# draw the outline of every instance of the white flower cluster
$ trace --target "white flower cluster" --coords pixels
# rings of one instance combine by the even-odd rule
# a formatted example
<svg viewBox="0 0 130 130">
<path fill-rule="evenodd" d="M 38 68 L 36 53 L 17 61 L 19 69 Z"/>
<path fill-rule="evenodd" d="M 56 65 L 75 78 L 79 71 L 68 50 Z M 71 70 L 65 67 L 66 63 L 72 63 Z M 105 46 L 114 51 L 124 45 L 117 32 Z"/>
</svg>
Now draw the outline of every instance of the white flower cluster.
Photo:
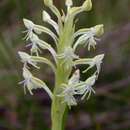
<svg viewBox="0 0 130 130">
<path fill-rule="evenodd" d="M 69 78 L 68 84 L 62 84 L 63 90 L 63 92 L 58 96 L 64 97 L 64 102 L 67 103 L 67 104 L 69 107 L 77 105 L 76 99 L 75 97 L 76 95 L 80 95 L 82 100 L 87 96 L 87 98 L 88 100 L 91 95 L 91 93 L 95 93 L 94 89 L 92 87 L 95 83 L 97 79 L 97 75 L 95 74 L 94 74 L 86 80 L 84 81 L 80 81 L 80 71 L 78 70 L 76 70 L 70 79 Z"/>
<path fill-rule="evenodd" d="M 23 19 L 24 24 L 27 29 L 25 32 L 27 33 L 25 37 L 26 40 L 32 42 L 26 46 L 31 46 L 30 53 L 30 55 L 24 52 L 18 52 L 22 62 L 24 63 L 23 72 L 24 81 L 20 82 L 24 84 L 24 89 L 26 86 L 29 91 L 31 95 L 32 93 L 33 95 L 32 90 L 35 89 L 40 88 L 44 88 L 51 98 L 53 98 L 53 94 L 52 93 L 44 82 L 37 78 L 33 76 L 29 70 L 29 64 L 34 67 L 38 69 L 40 68 L 36 65 L 40 62 L 42 62 L 48 64 L 53 70 L 55 74 L 58 66 L 62 67 L 64 72 L 70 71 L 74 67 L 75 69 L 77 65 L 89 65 L 89 67 L 83 72 L 87 72 L 90 69 L 96 66 L 96 70 L 94 74 L 84 81 L 80 81 L 80 71 L 76 70 L 67 83 L 62 83 L 61 86 L 63 89 L 61 93 L 56 95 L 62 98 L 64 103 L 65 103 L 70 107 L 77 104 L 75 96 L 80 95 L 83 100 L 87 95 L 87 99 L 90 97 L 91 93 L 95 93 L 94 89 L 92 87 L 95 83 L 98 77 L 101 68 L 101 64 L 104 57 L 104 54 L 102 54 L 98 55 L 93 58 L 80 58 L 75 52 L 78 46 L 80 45 L 87 46 L 89 52 L 93 47 L 95 49 L 96 46 L 100 36 L 104 33 L 103 25 L 97 25 L 93 27 L 89 28 L 84 28 L 79 30 L 75 32 L 75 28 L 74 19 L 76 15 L 84 11 L 90 11 L 92 7 L 92 5 L 91 0 L 85 0 L 83 4 L 81 6 L 77 7 L 72 7 L 73 5 L 73 1 L 71 0 L 66 0 L 67 13 L 65 14 L 63 11 L 63 16 L 54 5 L 52 0 L 44 0 L 44 4 L 55 14 L 57 18 L 57 22 L 54 21 L 48 13 L 44 10 L 42 14 L 42 20 L 52 26 L 55 32 L 51 31 L 49 28 L 39 25 L 34 24 L 31 20 Z M 53 39 L 55 44 L 55 48 L 54 48 L 48 43 L 40 39 L 38 35 L 43 34 L 41 33 L 45 33 L 47 34 Z M 54 59 L 55 63 L 53 63 L 49 60 L 46 58 L 39 56 L 41 51 L 45 49 L 47 49 L 50 53 Z"/>
</svg>

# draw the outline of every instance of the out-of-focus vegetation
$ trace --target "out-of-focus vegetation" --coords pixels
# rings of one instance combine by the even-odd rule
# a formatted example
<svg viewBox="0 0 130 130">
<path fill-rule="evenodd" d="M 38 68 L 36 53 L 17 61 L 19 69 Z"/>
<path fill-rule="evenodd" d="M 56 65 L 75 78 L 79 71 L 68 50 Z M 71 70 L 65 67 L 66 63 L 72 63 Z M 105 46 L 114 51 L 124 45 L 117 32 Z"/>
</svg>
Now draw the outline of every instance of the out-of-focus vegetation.
<svg viewBox="0 0 130 130">
<path fill-rule="evenodd" d="M 91 129 L 100 130 L 130 130 L 130 62 L 130 43 L 129 39 L 130 35 L 130 0 L 93 0 L 93 9 L 90 13 L 86 13 L 79 15 L 80 19 L 77 23 L 77 28 L 86 26 L 89 27 L 94 25 L 103 23 L 105 26 L 105 33 L 98 45 L 98 50 L 91 53 L 86 51 L 86 49 L 79 50 L 82 57 L 85 55 L 90 55 L 90 56 L 104 52 L 106 55 L 100 76 L 98 81 L 95 86 L 96 95 L 92 96 L 89 101 L 85 101 L 78 106 L 73 108 L 69 114 L 68 121 L 66 129 L 73 130 L 93 130 Z M 24 47 L 26 43 L 22 39 L 24 35 L 21 33 L 24 29 L 22 21 L 23 17 L 29 18 L 37 23 L 42 24 L 41 15 L 42 10 L 44 9 L 43 0 L 0 0 L 0 130 L 48 130 L 51 124 L 50 117 L 50 101 L 42 89 L 35 92 L 34 96 L 24 95 L 22 87 L 18 85 L 18 82 L 22 80 L 21 74 L 22 70 L 21 69 L 22 67 L 19 59 L 16 51 L 23 50 L 29 51 L 28 48 Z M 34 72 L 42 79 L 44 79 L 53 89 L 53 76 L 49 69 L 45 66 L 43 66 L 40 73 Z M 55 0 L 55 3 L 59 9 L 64 7 L 64 0 Z M 83 2 L 83 0 L 74 0 L 76 4 Z M 43 36 L 49 41 L 48 37 Z M 44 55 L 48 55 L 45 52 Z M 88 75 L 84 75 L 83 78 Z"/>
</svg>

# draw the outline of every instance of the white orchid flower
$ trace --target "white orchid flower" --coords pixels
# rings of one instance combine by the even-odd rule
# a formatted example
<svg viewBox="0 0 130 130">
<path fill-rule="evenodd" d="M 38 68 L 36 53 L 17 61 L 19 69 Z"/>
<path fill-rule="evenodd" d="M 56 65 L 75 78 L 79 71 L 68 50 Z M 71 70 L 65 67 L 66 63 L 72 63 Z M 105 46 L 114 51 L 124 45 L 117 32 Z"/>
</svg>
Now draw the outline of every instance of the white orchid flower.
<svg viewBox="0 0 130 130">
<path fill-rule="evenodd" d="M 70 109 L 71 107 L 72 106 L 76 106 L 77 104 L 76 100 L 74 96 L 75 95 L 77 94 L 75 90 L 75 87 L 73 85 L 69 85 L 69 86 L 65 84 L 63 90 L 63 91 L 59 96 L 63 97 L 64 99 L 63 103 L 66 103 L 69 107 Z"/>
<path fill-rule="evenodd" d="M 91 68 L 95 66 L 96 66 L 98 75 L 101 69 L 101 65 L 103 61 L 104 55 L 105 54 L 101 54 L 96 56 L 91 60 L 93 61 L 89 63 L 89 67 L 83 72 L 86 72 Z"/>
<path fill-rule="evenodd" d="M 78 90 L 76 92 L 80 95 L 82 95 L 82 99 L 81 97 L 82 101 L 86 96 L 87 95 L 88 95 L 87 98 L 88 100 L 90 97 L 92 92 L 93 93 L 95 94 L 95 92 L 93 88 L 92 87 L 95 83 L 95 82 L 97 79 L 97 75 L 95 74 L 93 75 L 86 80 L 86 81 L 80 83 L 82 84 L 78 86 L 80 87 L 75 88 Z"/>
<path fill-rule="evenodd" d="M 43 33 L 42 32 L 46 33 L 50 36 L 52 37 L 56 44 L 57 44 L 57 36 L 49 29 L 43 26 L 37 25 L 35 24 L 31 21 L 27 19 L 23 19 L 24 24 L 27 29 L 27 30 L 23 32 L 27 32 L 27 36 L 26 34 L 25 39 L 27 40 L 31 39 L 34 33 L 39 34 Z"/>
<path fill-rule="evenodd" d="M 95 93 L 94 89 L 92 87 L 95 83 L 97 79 L 97 77 L 96 73 L 95 73 L 85 81 L 80 81 L 80 74 L 79 70 L 76 70 L 72 76 L 69 80 L 68 84 L 63 84 L 63 90 L 62 94 L 59 95 L 63 97 L 64 97 L 64 102 L 68 104 L 67 105 L 71 108 L 71 106 L 73 106 L 77 105 L 77 104 L 76 100 L 74 96 L 78 95 L 82 96 L 81 99 L 82 101 L 87 95 L 87 98 L 88 100 L 92 93 Z"/>
<path fill-rule="evenodd" d="M 18 53 L 21 59 L 21 60 L 24 64 L 24 68 L 29 66 L 26 65 L 29 64 L 33 66 L 38 69 L 40 68 L 37 66 L 37 62 L 36 62 L 32 59 L 30 55 L 24 52 L 19 51 Z"/>
<path fill-rule="evenodd" d="M 27 33 L 27 35 L 25 37 L 26 40 L 28 40 L 32 37 L 33 33 L 34 27 L 35 26 L 33 22 L 29 20 L 25 19 L 23 19 L 24 24 L 27 29 L 26 31 L 23 31 Z"/>
<path fill-rule="evenodd" d="M 66 64 L 66 68 L 70 68 L 69 67 L 74 65 L 73 62 L 74 59 L 79 59 L 79 55 L 78 57 L 74 52 L 73 48 L 69 47 L 66 47 L 63 53 L 58 55 L 59 60 L 60 59 L 64 59 L 63 60 L 62 64 Z"/>
<path fill-rule="evenodd" d="M 44 41 L 40 40 L 38 36 L 35 34 L 34 33 L 31 39 L 30 38 L 31 43 L 28 45 L 27 46 L 31 45 L 32 46 L 31 49 L 31 54 L 35 53 L 38 57 L 39 53 L 39 50 L 41 52 L 40 48 L 43 49 L 47 49 L 52 55 L 56 63 L 57 61 L 56 54 L 55 50 L 51 47 L 52 46 Z"/>
<path fill-rule="evenodd" d="M 51 99 L 52 99 L 53 96 L 51 91 L 49 89 L 44 82 L 37 78 L 32 75 L 30 71 L 26 68 L 24 66 L 23 70 L 23 74 L 24 80 L 19 83 L 20 84 L 24 84 L 24 91 L 26 95 L 26 86 L 31 95 L 33 95 L 33 94 L 32 90 L 40 88 L 42 88 L 47 92 Z"/>
<path fill-rule="evenodd" d="M 59 95 L 57 95 L 64 98 L 63 103 L 67 103 L 67 104 L 69 107 L 70 109 L 72 105 L 73 106 L 77 105 L 76 99 L 75 99 L 74 95 L 77 95 L 76 88 L 75 84 L 76 85 L 79 81 L 80 77 L 80 71 L 78 70 L 77 69 L 69 80 L 68 84 L 62 84 L 63 88 L 63 92 Z"/>
<path fill-rule="evenodd" d="M 36 26 L 33 22 L 27 19 L 23 19 L 24 24 L 27 29 L 27 30 L 23 32 L 27 32 L 27 35 L 25 37 L 26 40 L 28 40 L 32 37 L 34 32 L 38 34 L 41 34 L 42 32 L 42 31 L 38 29 L 37 30 L 35 26 Z"/>
<path fill-rule="evenodd" d="M 103 63 L 104 54 L 99 54 L 101 55 L 98 55 L 93 58 L 87 58 L 76 60 L 74 61 L 74 65 L 89 65 L 89 67 L 85 70 L 82 72 L 86 72 L 93 67 L 96 66 L 97 70 L 96 72 L 99 74 L 101 67 L 102 61 Z"/>
<path fill-rule="evenodd" d="M 32 56 L 24 52 L 19 51 L 18 53 L 21 59 L 21 60 L 24 64 L 24 68 L 29 68 L 27 64 L 29 64 L 38 69 L 41 68 L 37 66 L 37 63 L 44 63 L 50 66 L 54 72 L 56 72 L 55 67 L 51 61 L 43 57 L 37 56 Z"/>
<path fill-rule="evenodd" d="M 100 39 L 96 38 L 100 36 L 103 34 L 104 30 L 103 29 L 103 25 L 96 25 L 96 26 L 89 29 L 88 28 L 86 29 L 80 29 L 80 30 L 76 32 L 74 37 L 80 36 L 79 37 L 77 41 L 76 41 L 74 45 L 74 49 L 76 49 L 78 45 L 83 45 L 88 46 L 88 48 L 89 52 L 92 46 L 95 50 L 95 47 L 97 43 L 96 42 Z"/>
<path fill-rule="evenodd" d="M 74 48 L 75 50 L 78 45 L 83 45 L 87 46 L 88 44 L 88 49 L 90 52 L 90 48 L 93 47 L 95 50 L 96 43 L 95 32 L 94 28 L 91 28 L 90 31 L 87 32 L 81 35 L 78 39 L 74 45 Z"/>
</svg>

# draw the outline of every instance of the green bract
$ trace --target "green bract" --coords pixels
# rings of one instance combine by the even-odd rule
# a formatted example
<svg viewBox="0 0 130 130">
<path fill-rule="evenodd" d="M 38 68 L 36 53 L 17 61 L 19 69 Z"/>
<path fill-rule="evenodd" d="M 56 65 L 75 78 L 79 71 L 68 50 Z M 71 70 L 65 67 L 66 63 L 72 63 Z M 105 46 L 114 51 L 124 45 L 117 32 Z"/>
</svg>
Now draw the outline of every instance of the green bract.
<svg viewBox="0 0 130 130">
<path fill-rule="evenodd" d="M 44 0 L 44 4 L 56 15 L 58 21 L 54 21 L 49 13 L 43 10 L 42 15 L 42 20 L 52 26 L 54 30 L 54 32 L 50 29 L 46 27 L 39 25 L 35 24 L 31 21 L 27 19 L 23 19 L 24 24 L 27 30 L 25 31 L 27 34 L 25 37 L 26 41 L 32 42 L 26 46 L 30 46 L 30 54 L 23 52 L 19 51 L 18 53 L 23 63 L 23 73 L 24 81 L 20 82 L 24 84 L 24 89 L 27 88 L 31 94 L 33 94 L 32 90 L 35 89 L 42 88 L 48 93 L 52 100 L 51 116 L 52 118 L 52 130 L 63 130 L 64 119 L 66 111 L 67 105 L 70 109 L 73 105 L 74 106 L 78 105 L 76 98 L 76 94 L 83 100 L 86 96 L 88 100 L 91 94 L 91 93 L 95 93 L 94 89 L 92 88 L 96 81 L 98 77 L 100 72 L 101 66 L 104 56 L 104 54 L 100 54 L 92 58 L 81 58 L 76 52 L 77 46 L 82 46 L 90 51 L 92 47 L 95 49 L 100 36 L 104 33 L 104 29 L 102 24 L 98 25 L 88 28 L 82 28 L 75 32 L 75 17 L 80 13 L 84 11 L 90 11 L 92 8 L 92 4 L 91 0 L 85 0 L 81 6 L 77 7 L 73 7 L 73 0 L 65 0 L 66 9 L 66 13 L 62 12 L 62 15 L 59 11 L 54 5 L 52 0 Z M 39 63 L 43 63 L 47 64 L 51 68 L 54 73 L 55 77 L 55 84 L 52 92 L 46 84 L 42 81 L 31 74 L 29 65 L 36 68 L 36 69 L 40 69 L 37 64 Z M 87 72 L 90 68 L 96 67 L 95 72 L 88 78 L 84 82 L 80 78 L 80 71 L 77 67 L 77 65 L 90 65 L 82 72 Z M 40 39 L 38 35 L 42 35 L 42 33 L 46 33 L 53 39 L 54 43 L 54 48 L 47 42 L 41 39 Z M 46 58 L 41 55 L 41 52 L 45 50 L 45 49 L 49 51 L 53 58 L 53 62 Z M 74 73 L 71 72 L 75 69 Z"/>
</svg>

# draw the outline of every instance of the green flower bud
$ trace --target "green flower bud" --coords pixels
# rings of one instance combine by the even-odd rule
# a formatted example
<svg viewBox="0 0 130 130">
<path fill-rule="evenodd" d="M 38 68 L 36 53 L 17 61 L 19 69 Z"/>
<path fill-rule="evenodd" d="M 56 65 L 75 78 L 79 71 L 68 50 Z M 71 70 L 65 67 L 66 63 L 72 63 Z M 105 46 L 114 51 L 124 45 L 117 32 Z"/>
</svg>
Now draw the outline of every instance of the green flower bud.
<svg viewBox="0 0 130 130">
<path fill-rule="evenodd" d="M 92 8 L 92 4 L 91 0 L 87 0 L 83 3 L 82 8 L 82 9 L 86 11 L 90 11 Z"/>
<path fill-rule="evenodd" d="M 53 0 L 44 0 L 44 4 L 47 6 L 49 6 L 53 5 Z"/>
<path fill-rule="evenodd" d="M 100 36 L 103 35 L 104 31 L 104 25 L 102 24 L 98 25 L 96 25 L 95 28 L 96 32 L 96 36 Z"/>
<path fill-rule="evenodd" d="M 73 5 L 73 1 L 71 0 L 66 0 L 66 3 L 65 3 L 68 8 L 68 9 Z"/>
</svg>

